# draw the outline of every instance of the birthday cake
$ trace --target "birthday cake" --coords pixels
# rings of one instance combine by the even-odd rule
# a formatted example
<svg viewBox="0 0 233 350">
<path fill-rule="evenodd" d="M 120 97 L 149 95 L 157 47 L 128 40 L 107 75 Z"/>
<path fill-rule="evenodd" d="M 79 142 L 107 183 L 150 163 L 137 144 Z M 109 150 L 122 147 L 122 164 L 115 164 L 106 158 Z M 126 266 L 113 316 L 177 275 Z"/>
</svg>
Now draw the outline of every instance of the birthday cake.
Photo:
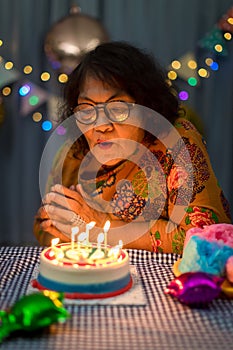
<svg viewBox="0 0 233 350">
<path fill-rule="evenodd" d="M 130 274 L 128 253 L 124 250 L 118 247 L 113 247 L 101 245 L 94 243 L 90 243 L 86 245 L 69 242 L 71 243 L 62 243 L 55 246 L 44 249 L 41 254 L 40 258 L 39 273 L 37 279 L 33 281 L 33 287 L 40 289 L 46 289 L 60 292 L 64 292 L 67 298 L 77 298 L 86 299 L 111 297 L 123 293 L 132 287 L 132 279 Z"/>
</svg>

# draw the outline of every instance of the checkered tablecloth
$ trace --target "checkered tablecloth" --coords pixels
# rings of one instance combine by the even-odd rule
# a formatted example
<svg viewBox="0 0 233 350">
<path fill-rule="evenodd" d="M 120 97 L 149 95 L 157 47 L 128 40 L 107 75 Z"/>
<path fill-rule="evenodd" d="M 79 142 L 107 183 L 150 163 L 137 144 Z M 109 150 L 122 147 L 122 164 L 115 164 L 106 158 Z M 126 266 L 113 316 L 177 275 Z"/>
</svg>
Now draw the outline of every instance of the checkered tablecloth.
<svg viewBox="0 0 233 350">
<path fill-rule="evenodd" d="M 170 254 L 156 254 L 145 251 L 129 250 L 131 264 L 136 266 L 142 285 L 147 304 L 138 306 L 106 305 L 68 305 L 66 309 L 73 315 L 63 324 L 53 324 L 47 329 L 32 335 L 11 337 L 3 342 L 0 349 L 7 350 L 34 350 L 46 349 L 57 350 L 99 350 L 134 349 L 139 350 L 162 349 L 206 349 L 233 349 L 233 300 L 227 299 L 216 299 L 205 308 L 191 308 L 180 303 L 164 293 L 164 289 L 174 277 L 171 269 L 178 256 Z M 43 248 L 35 247 L 0 247 L 0 310 L 5 309 L 17 301 L 19 297 L 25 294 L 34 268 L 39 262 L 39 254 Z"/>
</svg>

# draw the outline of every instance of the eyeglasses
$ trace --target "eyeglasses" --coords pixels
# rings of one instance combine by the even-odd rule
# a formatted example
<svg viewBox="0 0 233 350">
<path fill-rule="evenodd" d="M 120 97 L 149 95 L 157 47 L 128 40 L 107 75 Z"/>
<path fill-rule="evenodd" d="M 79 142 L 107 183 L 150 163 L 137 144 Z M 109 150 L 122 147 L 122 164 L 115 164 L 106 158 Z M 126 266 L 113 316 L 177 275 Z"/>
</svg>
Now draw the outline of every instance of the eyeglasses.
<svg viewBox="0 0 233 350">
<path fill-rule="evenodd" d="M 82 103 L 76 106 L 73 111 L 74 111 L 75 117 L 77 121 L 81 123 L 86 125 L 94 123 L 97 119 L 98 117 L 99 109 L 103 108 L 106 116 L 107 116 L 107 118 L 113 122 L 122 122 L 126 120 L 129 116 L 130 112 L 130 109 L 136 104 L 122 101 L 112 101 L 106 103 L 94 105 L 87 103 Z"/>
</svg>

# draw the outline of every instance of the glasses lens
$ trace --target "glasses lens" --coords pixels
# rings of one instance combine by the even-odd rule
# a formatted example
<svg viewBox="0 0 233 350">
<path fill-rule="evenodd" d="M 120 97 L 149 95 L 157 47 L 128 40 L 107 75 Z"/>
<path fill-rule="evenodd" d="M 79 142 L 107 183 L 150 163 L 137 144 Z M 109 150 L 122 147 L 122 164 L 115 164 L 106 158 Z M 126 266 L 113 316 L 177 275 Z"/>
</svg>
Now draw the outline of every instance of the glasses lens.
<svg viewBox="0 0 233 350">
<path fill-rule="evenodd" d="M 96 113 L 95 109 L 92 105 L 86 104 L 79 104 L 74 110 L 75 116 L 77 120 L 81 123 L 85 124 L 89 124 L 93 123 L 96 119 Z"/>
<path fill-rule="evenodd" d="M 121 122 L 125 121 L 128 118 L 129 114 L 129 107 L 127 103 L 123 102 L 115 101 L 116 102 L 112 101 L 114 102 L 109 102 L 106 106 L 106 108 L 112 121 Z"/>
</svg>

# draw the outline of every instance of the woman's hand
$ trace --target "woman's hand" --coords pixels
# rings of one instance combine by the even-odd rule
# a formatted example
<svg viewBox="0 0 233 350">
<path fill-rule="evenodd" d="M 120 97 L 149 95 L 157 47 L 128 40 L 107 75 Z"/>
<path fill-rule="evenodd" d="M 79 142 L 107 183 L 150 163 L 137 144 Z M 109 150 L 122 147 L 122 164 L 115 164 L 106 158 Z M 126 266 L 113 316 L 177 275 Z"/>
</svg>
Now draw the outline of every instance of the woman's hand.
<svg viewBox="0 0 233 350">
<path fill-rule="evenodd" d="M 93 206 L 93 200 L 83 191 L 81 186 L 77 185 L 74 190 L 73 186 L 69 189 L 61 185 L 57 184 L 52 187 L 50 192 L 46 195 L 43 201 L 44 206 L 41 210 L 41 218 L 47 218 L 47 220 L 41 222 L 41 228 L 46 231 L 50 232 L 52 226 L 56 228 L 64 234 L 70 238 L 71 232 L 71 227 L 76 225 L 80 227 L 80 219 L 83 220 L 84 230 L 85 224 L 91 221 L 95 221 L 97 227 L 103 227 L 103 225 L 108 218 L 107 214 L 101 211 L 96 210 L 96 204 L 94 209 Z M 79 218 L 78 222 L 74 222 Z"/>
</svg>

